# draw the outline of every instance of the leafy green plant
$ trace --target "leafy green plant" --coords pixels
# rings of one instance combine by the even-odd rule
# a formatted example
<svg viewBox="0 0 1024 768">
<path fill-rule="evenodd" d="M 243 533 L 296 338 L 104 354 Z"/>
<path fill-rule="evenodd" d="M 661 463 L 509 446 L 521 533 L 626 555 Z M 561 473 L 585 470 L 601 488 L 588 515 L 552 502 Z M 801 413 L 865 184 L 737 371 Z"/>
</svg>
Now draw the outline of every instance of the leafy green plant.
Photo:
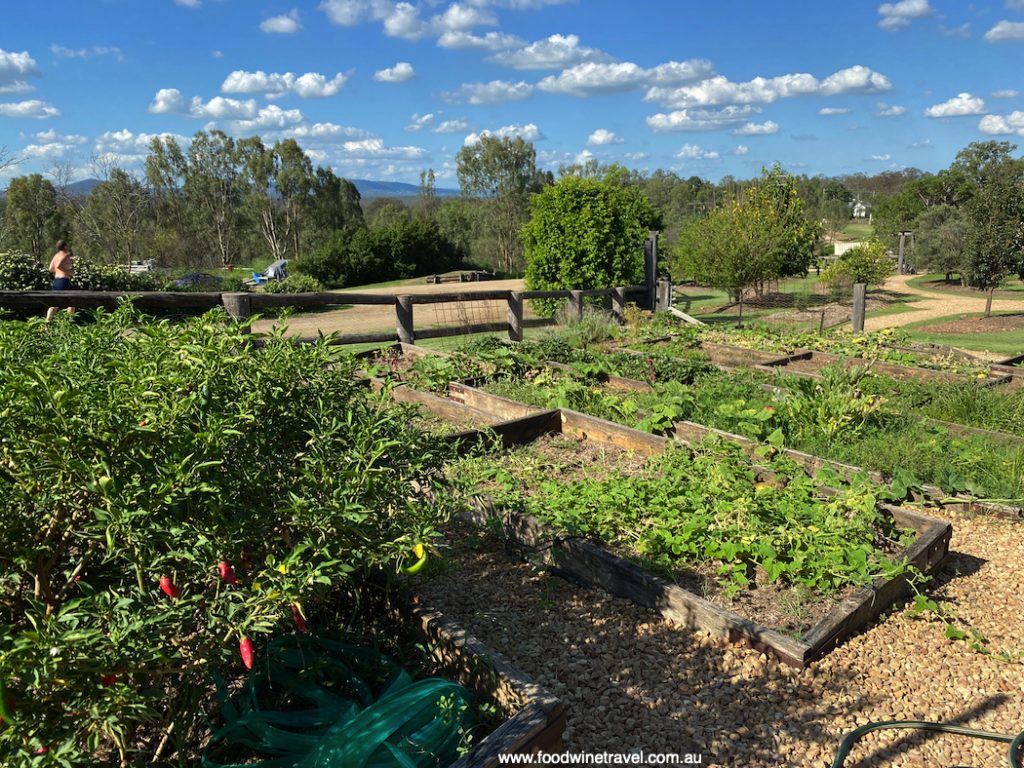
<svg viewBox="0 0 1024 768">
<path fill-rule="evenodd" d="M 180 324 L 146 322 L 127 308 L 80 327 L 67 321 L 0 324 L 0 517 L 5 544 L 0 575 L 0 680 L 17 701 L 10 719 L 0 730 L 0 751 L 15 765 L 33 765 L 35 751 L 47 747 L 58 764 L 71 766 L 152 761 L 161 732 L 169 734 L 164 756 L 175 750 L 181 763 L 191 761 L 211 669 L 242 670 L 247 639 L 258 665 L 267 636 L 294 627 L 294 610 L 315 625 L 318 609 L 358 580 L 377 573 L 389 578 L 415 557 L 414 546 L 428 541 L 450 505 L 431 491 L 434 476 L 451 451 L 410 426 L 409 414 L 354 382 L 354 360 L 326 342 L 295 346 L 280 328 L 260 349 L 250 346 L 250 336 L 215 313 Z"/>
</svg>

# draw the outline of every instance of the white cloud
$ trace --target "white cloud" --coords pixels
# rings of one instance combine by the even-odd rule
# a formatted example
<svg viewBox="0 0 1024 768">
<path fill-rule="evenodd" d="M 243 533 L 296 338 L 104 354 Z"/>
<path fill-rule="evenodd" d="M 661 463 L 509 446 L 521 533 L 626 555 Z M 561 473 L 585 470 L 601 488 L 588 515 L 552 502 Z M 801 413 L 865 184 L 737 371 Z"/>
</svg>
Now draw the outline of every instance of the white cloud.
<svg viewBox="0 0 1024 768">
<path fill-rule="evenodd" d="M 924 140 L 918 141 L 911 144 L 908 148 L 911 149 L 916 150 L 933 149 L 935 145 L 929 138 Z"/>
<path fill-rule="evenodd" d="M 353 158 L 383 158 L 406 159 L 417 159 L 427 155 L 426 150 L 418 147 L 387 147 L 381 138 L 369 138 L 356 141 L 347 141 L 342 144 L 342 149 L 346 157 Z"/>
<path fill-rule="evenodd" d="M 736 147 L 733 153 L 738 156 L 742 156 L 748 154 L 749 150 L 747 146 L 741 144 Z"/>
<path fill-rule="evenodd" d="M 947 27 L 943 25 L 940 25 L 940 30 L 943 35 L 949 37 L 955 37 L 967 39 L 971 37 L 970 25 L 968 22 L 955 27 Z"/>
<path fill-rule="evenodd" d="M 1024 111 L 1015 111 L 1006 116 L 996 115 L 987 115 L 982 118 L 979 124 L 979 129 L 986 134 L 995 135 L 1017 135 L 1024 136 Z"/>
<path fill-rule="evenodd" d="M 656 132 L 679 131 L 710 131 L 732 126 L 762 112 L 760 108 L 748 105 L 743 106 L 729 106 L 719 109 L 682 109 L 667 114 L 659 113 L 646 118 L 647 125 Z"/>
<path fill-rule="evenodd" d="M 25 51 L 19 53 L 6 51 L 0 47 L 0 93 L 16 93 L 30 91 L 32 87 L 24 81 L 28 78 L 37 78 L 41 76 L 36 61 Z"/>
<path fill-rule="evenodd" d="M 577 0 L 469 0 L 471 4 L 480 7 L 490 6 L 507 8 L 513 10 L 520 10 L 535 9 L 550 5 L 557 5 L 577 2 Z"/>
<path fill-rule="evenodd" d="M 172 139 L 182 146 L 187 146 L 190 141 L 187 137 L 170 133 L 151 134 L 145 133 L 134 133 L 126 129 L 120 131 L 103 133 L 94 141 L 93 152 L 99 161 L 111 165 L 123 166 L 143 163 L 148 155 L 150 146 L 154 138 Z"/>
<path fill-rule="evenodd" d="M 882 17 L 877 24 L 882 28 L 891 31 L 895 31 L 908 27 L 912 20 L 923 18 L 932 15 L 934 10 L 929 4 L 928 0 L 901 0 L 895 3 L 884 3 L 878 7 L 878 13 Z"/>
<path fill-rule="evenodd" d="M 534 86 L 523 81 L 516 83 L 498 80 L 487 83 L 477 83 L 463 84 L 457 91 L 444 93 L 442 97 L 448 101 L 455 103 L 467 103 L 476 105 L 485 104 L 491 104 L 526 99 L 532 92 Z"/>
<path fill-rule="evenodd" d="M 415 72 L 411 64 L 407 62 L 397 62 L 395 66 L 377 71 L 374 75 L 374 80 L 381 82 L 396 83 L 404 82 L 415 76 Z"/>
<path fill-rule="evenodd" d="M 352 26 L 367 21 L 375 21 L 385 19 L 393 9 L 393 3 L 388 0 L 324 0 L 318 7 L 328 18 L 332 23 L 341 26 Z"/>
<path fill-rule="evenodd" d="M 418 132 L 434 123 L 436 116 L 431 113 L 420 115 L 418 113 L 414 113 L 410 119 L 410 123 L 406 125 L 404 130 L 408 132 Z"/>
<path fill-rule="evenodd" d="M 584 149 L 573 158 L 573 165 L 585 166 L 590 161 L 596 157 L 590 150 Z"/>
<path fill-rule="evenodd" d="M 18 94 L 30 92 L 34 90 L 34 86 L 24 81 L 15 81 L 8 85 L 0 86 L 0 94 Z"/>
<path fill-rule="evenodd" d="M 640 161 L 648 158 L 648 153 L 640 152 L 634 152 L 632 153 L 626 153 L 625 156 L 627 159 L 635 161 Z"/>
<path fill-rule="evenodd" d="M 676 153 L 675 157 L 680 159 L 691 160 L 718 159 L 720 154 L 716 151 L 706 151 L 697 145 L 689 144 L 684 144 L 682 148 Z"/>
<path fill-rule="evenodd" d="M 53 54 L 61 58 L 89 58 L 95 56 L 114 56 L 119 61 L 123 61 L 124 57 L 123 53 L 118 47 L 94 46 L 87 48 L 75 49 L 71 49 L 55 44 L 51 44 L 50 49 Z"/>
<path fill-rule="evenodd" d="M 232 126 L 238 133 L 245 133 L 268 130 L 280 130 L 303 123 L 304 119 L 302 112 L 298 109 L 285 110 L 276 105 L 269 105 L 260 109 L 253 118 L 234 121 Z"/>
<path fill-rule="evenodd" d="M 904 115 L 907 111 L 907 107 L 900 105 L 891 105 L 884 103 L 878 103 L 874 114 L 877 117 L 896 117 Z"/>
<path fill-rule="evenodd" d="M 465 137 L 464 145 L 469 146 L 478 143 L 481 138 L 488 136 L 498 138 L 507 138 L 520 137 L 527 141 L 534 142 L 542 140 L 545 138 L 536 124 L 530 123 L 523 125 L 512 125 L 504 126 L 494 131 L 484 130 L 479 133 L 471 133 Z"/>
<path fill-rule="evenodd" d="M 169 88 L 157 90 L 153 103 L 149 105 L 148 110 L 151 114 L 181 113 L 187 110 L 185 99 L 178 89 Z"/>
<path fill-rule="evenodd" d="M 546 77 L 536 85 L 539 89 L 547 92 L 585 97 L 595 94 L 623 92 L 656 85 L 676 85 L 701 79 L 710 75 L 713 70 L 710 62 L 706 60 L 691 60 L 684 62 L 671 61 L 648 69 L 643 68 L 632 62 L 606 63 L 586 62 L 562 71 L 559 75 Z"/>
<path fill-rule="evenodd" d="M 768 135 L 778 133 L 779 129 L 778 124 L 770 120 L 760 124 L 751 122 L 746 123 L 732 132 L 734 135 L 747 136 Z"/>
<path fill-rule="evenodd" d="M 449 31 L 466 31 L 478 26 L 493 26 L 497 23 L 495 17 L 491 14 L 481 10 L 477 7 L 466 6 L 459 3 L 453 3 L 443 14 L 434 17 L 431 21 L 432 30 L 438 34 Z"/>
<path fill-rule="evenodd" d="M 438 38 L 437 45 L 444 48 L 465 50 L 470 49 L 477 49 L 493 51 L 507 50 L 525 45 L 525 41 L 516 36 L 498 32 L 489 32 L 482 36 L 477 36 L 464 31 L 446 31 Z"/>
<path fill-rule="evenodd" d="M 37 141 L 44 143 L 58 142 L 72 144 L 83 144 L 88 140 L 84 136 L 72 134 L 68 135 L 62 135 L 52 128 L 45 131 L 37 132 L 33 138 Z"/>
<path fill-rule="evenodd" d="M 890 154 L 876 154 L 865 158 L 865 161 L 872 162 L 886 162 L 892 159 Z"/>
<path fill-rule="evenodd" d="M 1024 40 L 1024 22 L 1013 22 L 1001 20 L 983 36 L 989 42 L 1001 42 L 1011 40 Z"/>
<path fill-rule="evenodd" d="M 587 62 L 609 62 L 612 57 L 597 49 L 579 45 L 579 37 L 575 35 L 566 35 L 554 34 L 545 39 L 537 41 L 519 49 L 503 52 L 490 57 L 489 61 L 520 70 L 547 69 L 561 69 Z"/>
<path fill-rule="evenodd" d="M 61 114 L 59 110 L 46 102 L 38 100 L 29 100 L 15 103 L 0 103 L 0 116 L 35 119 L 46 119 L 59 116 Z"/>
<path fill-rule="evenodd" d="M 645 94 L 645 100 L 661 103 L 672 108 L 681 108 L 735 104 L 772 103 L 778 99 L 810 95 L 831 96 L 849 93 L 875 93 L 889 90 L 892 84 L 886 76 L 861 65 L 857 65 L 838 71 L 822 80 L 805 73 L 784 75 L 772 78 L 757 77 L 747 82 L 735 83 L 720 75 L 692 85 L 673 88 L 654 87 Z"/>
<path fill-rule="evenodd" d="M 338 73 L 330 80 L 322 74 L 313 72 L 297 75 L 290 72 L 283 73 L 266 73 L 262 71 L 250 72 L 242 70 L 237 70 L 230 73 L 221 86 L 221 92 L 246 94 L 259 93 L 270 99 L 279 98 L 289 93 L 293 93 L 303 98 L 323 98 L 336 95 L 346 83 L 350 75 Z"/>
<path fill-rule="evenodd" d="M 984 112 L 985 107 L 983 99 L 967 93 L 961 93 L 943 103 L 932 106 L 925 110 L 925 116 L 935 118 L 976 115 Z"/>
<path fill-rule="evenodd" d="M 213 50 L 211 53 L 211 58 L 218 59 L 224 58 L 224 55 L 222 51 L 218 50 Z"/>
<path fill-rule="evenodd" d="M 419 8 L 407 2 L 399 2 L 394 7 L 391 12 L 384 20 L 384 30 L 387 35 L 412 40 L 420 39 L 429 33 L 430 26 L 419 17 Z"/>
<path fill-rule="evenodd" d="M 256 118 L 259 110 L 256 101 L 251 99 L 243 101 L 235 99 L 217 96 L 204 103 L 200 97 L 193 97 L 189 106 L 188 113 L 192 118 L 215 119 L 247 120 Z"/>
<path fill-rule="evenodd" d="M 1006 99 L 1012 99 L 1020 96 L 1020 92 L 1013 89 L 996 90 L 991 94 L 993 98 Z"/>
<path fill-rule="evenodd" d="M 439 134 L 452 133 L 462 133 L 470 129 L 470 123 L 464 119 L 456 118 L 457 119 L 445 120 L 438 124 L 432 131 Z"/>
<path fill-rule="evenodd" d="M 181 6 L 192 8 L 199 8 L 201 5 L 201 0 L 174 0 L 175 4 Z"/>
<path fill-rule="evenodd" d="M 851 110 L 848 108 L 825 107 L 818 110 L 818 115 L 823 116 L 834 116 L 848 114 Z"/>
<path fill-rule="evenodd" d="M 588 146 L 596 146 L 623 143 L 623 139 L 619 138 L 616 134 L 603 128 L 600 128 L 591 133 L 586 142 Z"/>
<path fill-rule="evenodd" d="M 297 8 L 285 14 L 268 18 L 261 22 L 260 27 L 262 32 L 275 34 L 294 34 L 300 31 L 302 27 L 300 20 L 300 14 Z"/>
<path fill-rule="evenodd" d="M 282 135 L 294 138 L 321 140 L 335 139 L 340 137 L 351 138 L 365 138 L 369 136 L 368 132 L 357 128 L 349 127 L 327 122 L 328 123 L 303 124 L 283 130 Z"/>
</svg>

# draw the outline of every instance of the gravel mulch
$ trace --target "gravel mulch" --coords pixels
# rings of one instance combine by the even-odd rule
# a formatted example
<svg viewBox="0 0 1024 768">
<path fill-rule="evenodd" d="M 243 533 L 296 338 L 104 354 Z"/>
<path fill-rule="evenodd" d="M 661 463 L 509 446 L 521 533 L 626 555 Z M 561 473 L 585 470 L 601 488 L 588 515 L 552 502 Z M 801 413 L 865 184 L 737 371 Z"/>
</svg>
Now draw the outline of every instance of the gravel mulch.
<svg viewBox="0 0 1024 768">
<path fill-rule="evenodd" d="M 702 753 L 705 766 L 829 766 L 843 734 L 866 722 L 896 719 L 925 719 L 1009 733 L 1024 730 L 1024 665 L 971 651 L 964 642 L 945 640 L 942 622 L 910 618 L 901 605 L 804 672 L 793 670 L 760 653 L 672 626 L 653 611 L 534 570 L 498 541 L 458 527 L 450 532 L 451 558 L 448 570 L 419 586 L 422 597 L 460 623 L 562 699 L 570 715 L 564 741 L 569 751 Z M 988 638 L 989 650 L 1018 657 L 1024 649 L 1024 523 L 999 519 L 950 515 L 954 528 L 951 557 L 930 592 Z M 938 734 L 923 737 L 892 732 L 868 736 L 847 762 L 848 766 L 1005 765 L 1005 746 Z"/>
</svg>

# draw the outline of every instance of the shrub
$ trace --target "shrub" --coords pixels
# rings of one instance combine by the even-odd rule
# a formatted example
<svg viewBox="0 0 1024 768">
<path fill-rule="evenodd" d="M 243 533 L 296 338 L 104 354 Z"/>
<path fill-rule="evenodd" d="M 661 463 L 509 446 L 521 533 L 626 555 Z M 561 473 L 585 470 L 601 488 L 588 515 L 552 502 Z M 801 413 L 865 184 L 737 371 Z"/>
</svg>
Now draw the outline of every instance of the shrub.
<svg viewBox="0 0 1024 768">
<path fill-rule="evenodd" d="M 14 291 L 23 290 L 48 290 L 52 281 L 52 277 L 40 263 L 32 256 L 25 254 L 4 253 L 0 255 L 0 290 Z"/>
<path fill-rule="evenodd" d="M 652 206 L 642 191 L 635 187 L 623 186 L 613 179 L 603 181 L 568 176 L 534 196 L 531 201 L 531 220 L 523 227 L 522 234 L 527 265 L 526 282 L 528 287 L 535 290 L 586 289 L 639 284 L 644 278 L 643 245 L 655 216 Z M 555 306 L 549 303 L 537 305 L 546 314 L 551 314 Z"/>
<path fill-rule="evenodd" d="M 38 765 L 37 749 L 49 747 L 48 761 L 68 767 L 151 762 L 161 733 L 174 722 L 170 753 L 177 749 L 176 764 L 196 764 L 196 734 L 204 728 L 200 704 L 210 692 L 211 671 L 221 667 L 230 679 L 244 672 L 239 656 L 240 638 L 252 638 L 258 665 L 268 634 L 292 629 L 292 607 L 316 625 L 317 609 L 369 574 L 394 574 L 417 543 L 430 539 L 445 496 L 433 502 L 432 478 L 446 453 L 410 425 L 409 412 L 386 406 L 384 397 L 356 384 L 352 358 L 325 342 L 297 346 L 277 332 L 255 349 L 237 326 L 226 325 L 218 312 L 181 323 L 147 323 L 126 307 L 82 327 L 67 321 L 0 324 L 0 384 L 5 394 L 0 417 L 0 527 L 4 537 L 0 574 L 0 684 L 15 700 L 12 722 L 0 726 L 0 753 L 6 766 Z M 221 561 L 232 566 L 239 583 L 233 586 L 217 575 Z"/>
<path fill-rule="evenodd" d="M 887 254 L 885 245 L 880 241 L 874 240 L 849 250 L 822 272 L 821 279 L 837 291 L 845 291 L 857 283 L 865 283 L 869 285 L 880 285 L 893 272 L 893 263 Z"/>
<path fill-rule="evenodd" d="M 301 274 L 292 274 L 281 280 L 272 280 L 260 285 L 259 290 L 265 293 L 285 294 L 306 293 L 318 292 L 323 290 L 323 285 L 317 280 L 307 275 Z"/>
</svg>

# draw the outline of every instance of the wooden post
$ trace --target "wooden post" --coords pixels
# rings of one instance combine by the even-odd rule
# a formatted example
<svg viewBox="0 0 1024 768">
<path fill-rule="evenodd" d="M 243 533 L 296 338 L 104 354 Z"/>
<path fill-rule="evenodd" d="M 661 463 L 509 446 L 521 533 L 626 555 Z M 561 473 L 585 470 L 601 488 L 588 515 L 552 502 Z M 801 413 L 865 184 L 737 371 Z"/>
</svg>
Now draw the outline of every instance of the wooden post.
<svg viewBox="0 0 1024 768">
<path fill-rule="evenodd" d="M 223 306 L 231 318 L 238 322 L 246 322 L 251 316 L 252 312 L 251 295 L 248 293 L 226 293 L 221 296 Z M 249 332 L 250 329 L 247 324 L 243 332 Z"/>
<path fill-rule="evenodd" d="M 666 311 L 672 304 L 672 283 L 670 278 L 659 278 L 657 282 L 657 304 L 656 309 Z"/>
<path fill-rule="evenodd" d="M 510 292 L 508 299 L 508 332 L 509 340 L 514 341 L 523 341 L 523 314 L 524 304 L 521 292 Z"/>
<path fill-rule="evenodd" d="M 567 300 L 567 320 L 572 321 L 577 321 L 582 320 L 583 314 L 584 303 L 582 291 L 576 290 L 570 291 L 570 296 Z"/>
<path fill-rule="evenodd" d="M 622 326 L 625 322 L 625 318 L 624 314 L 626 302 L 626 295 L 624 287 L 615 287 L 612 291 L 611 298 L 612 302 L 611 307 L 611 313 L 616 322 Z"/>
<path fill-rule="evenodd" d="M 397 333 L 400 343 L 413 344 L 415 340 L 413 318 L 413 310 L 412 297 L 408 295 L 397 296 L 396 309 L 396 317 Z"/>
<path fill-rule="evenodd" d="M 866 284 L 862 283 L 858 283 L 854 285 L 853 302 L 853 328 L 854 332 L 862 332 L 864 328 L 866 309 Z"/>
<path fill-rule="evenodd" d="M 645 262 L 645 285 L 647 289 L 645 309 L 654 310 L 656 306 L 657 255 L 658 236 L 659 232 L 655 230 L 650 230 L 648 239 L 645 242 L 644 248 Z"/>
</svg>

